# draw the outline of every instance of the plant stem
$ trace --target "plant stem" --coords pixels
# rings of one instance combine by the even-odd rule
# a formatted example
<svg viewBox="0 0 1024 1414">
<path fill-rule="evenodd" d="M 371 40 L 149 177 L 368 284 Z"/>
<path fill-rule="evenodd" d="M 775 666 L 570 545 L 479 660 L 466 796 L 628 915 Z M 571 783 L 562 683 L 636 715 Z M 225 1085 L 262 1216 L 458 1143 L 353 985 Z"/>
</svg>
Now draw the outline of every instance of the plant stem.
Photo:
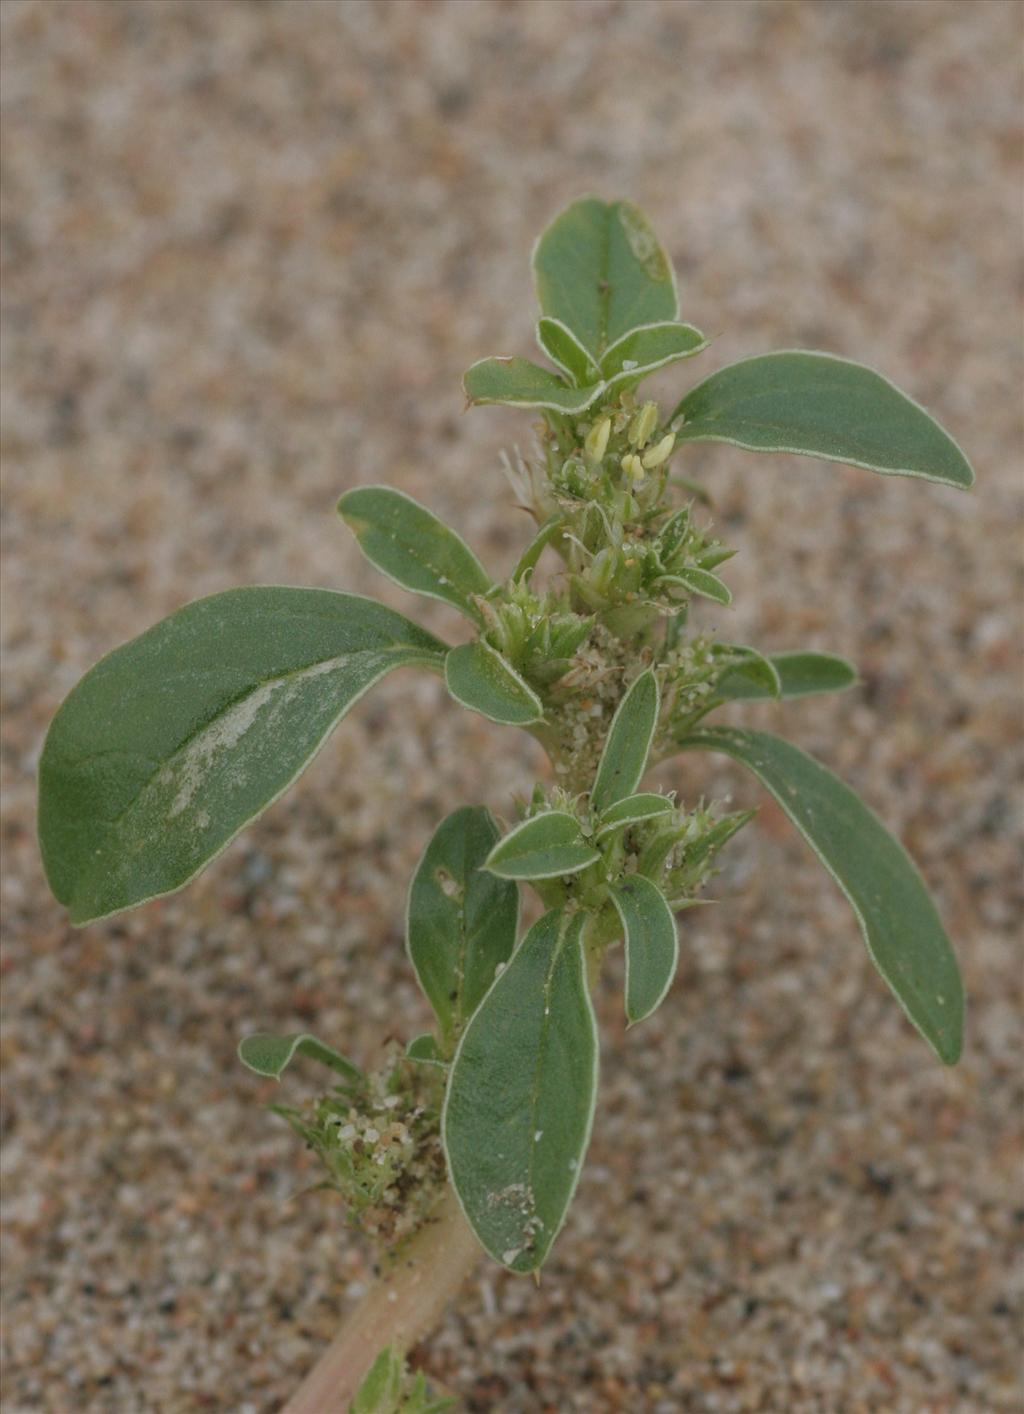
<svg viewBox="0 0 1024 1414">
<path fill-rule="evenodd" d="M 344 1414 L 378 1353 L 391 1344 L 404 1354 L 432 1329 L 483 1252 L 463 1216 L 451 1188 L 447 1185 L 436 1207 L 413 1237 L 395 1254 L 388 1269 L 377 1278 L 309 1374 L 282 1410 L 282 1414 Z"/>
</svg>

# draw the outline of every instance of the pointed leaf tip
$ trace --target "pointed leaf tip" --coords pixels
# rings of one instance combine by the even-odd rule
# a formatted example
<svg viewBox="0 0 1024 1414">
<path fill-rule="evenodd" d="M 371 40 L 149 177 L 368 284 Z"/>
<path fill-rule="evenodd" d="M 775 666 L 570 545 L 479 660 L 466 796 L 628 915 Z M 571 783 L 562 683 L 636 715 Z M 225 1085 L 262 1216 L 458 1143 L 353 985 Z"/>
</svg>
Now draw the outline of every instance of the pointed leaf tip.
<svg viewBox="0 0 1024 1414">
<path fill-rule="evenodd" d="M 804 455 L 870 469 L 880 473 L 918 477 L 966 489 L 973 484 L 975 474 L 959 446 L 925 410 L 877 372 L 849 360 L 819 352 L 796 350 L 756 356 L 719 370 L 684 396 L 669 420 L 684 419 L 677 429 L 678 441 L 723 441 L 750 450 Z"/>
<path fill-rule="evenodd" d="M 961 1052 L 964 998 L 955 956 L 932 900 L 911 857 L 854 792 L 818 762 L 787 741 L 765 732 L 727 728 L 708 728 L 695 731 L 680 741 L 680 747 L 720 751 L 745 764 L 771 793 L 843 891 L 854 910 L 872 960 L 916 1028 L 945 1064 L 954 1064 Z"/>
</svg>

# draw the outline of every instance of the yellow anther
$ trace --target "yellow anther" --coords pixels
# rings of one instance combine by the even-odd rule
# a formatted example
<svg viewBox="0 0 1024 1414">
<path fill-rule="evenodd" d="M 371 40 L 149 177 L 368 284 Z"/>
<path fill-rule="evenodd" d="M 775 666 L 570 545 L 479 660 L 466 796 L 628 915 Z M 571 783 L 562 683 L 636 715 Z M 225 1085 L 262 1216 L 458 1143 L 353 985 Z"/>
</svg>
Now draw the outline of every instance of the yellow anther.
<svg viewBox="0 0 1024 1414">
<path fill-rule="evenodd" d="M 600 462 L 606 453 L 611 429 L 611 419 L 607 416 L 600 419 L 591 429 L 585 438 L 584 447 L 587 458 L 593 462 Z"/>
<path fill-rule="evenodd" d="M 645 469 L 651 470 L 663 464 L 669 457 L 675 444 L 676 438 L 674 433 L 668 433 L 651 449 L 645 453 L 642 459 L 642 464 Z"/>
<path fill-rule="evenodd" d="M 634 481 L 640 481 L 644 479 L 645 473 L 644 465 L 639 456 L 631 453 L 622 458 L 621 465 L 624 472 Z"/>
<path fill-rule="evenodd" d="M 629 429 L 628 440 L 632 446 L 642 448 L 646 445 L 655 429 L 658 421 L 658 407 L 653 401 L 647 401 L 637 413 L 633 419 Z"/>
</svg>

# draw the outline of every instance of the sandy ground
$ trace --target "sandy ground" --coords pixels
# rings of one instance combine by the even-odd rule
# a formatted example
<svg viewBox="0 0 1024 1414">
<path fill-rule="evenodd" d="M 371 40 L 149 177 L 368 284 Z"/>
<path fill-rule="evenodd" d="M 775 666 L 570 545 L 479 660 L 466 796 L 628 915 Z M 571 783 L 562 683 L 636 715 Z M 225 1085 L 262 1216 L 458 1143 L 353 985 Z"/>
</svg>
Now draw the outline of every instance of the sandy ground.
<svg viewBox="0 0 1024 1414">
<path fill-rule="evenodd" d="M 978 466 L 975 495 L 845 469 L 694 447 L 685 467 L 714 490 L 718 526 L 743 553 L 729 566 L 736 608 L 706 615 L 741 643 L 835 648 L 860 664 L 865 684 L 841 699 L 745 710 L 745 719 L 784 729 L 854 782 L 909 843 L 935 891 L 959 950 L 970 999 L 966 1056 L 953 1073 L 935 1065 L 871 969 L 844 901 L 773 807 L 731 847 L 715 907 L 686 917 L 681 973 L 662 1012 L 626 1037 L 614 974 L 598 999 L 604 1042 L 601 1104 L 584 1180 L 540 1288 L 485 1266 L 419 1358 L 478 1412 L 1005 1411 L 1020 1409 L 1014 1349 L 1020 1299 L 1020 965 L 1013 935 L 1020 767 L 1018 534 L 1022 497 L 1019 290 L 1021 15 L 1016 3 L 605 3 L 291 3 L 5 0 L 4 27 L 5 856 L 4 1411 L 270 1411 L 296 1383 L 367 1276 L 366 1254 L 328 1195 L 297 1195 L 314 1173 L 233 1053 L 247 1029 L 308 1027 L 365 1059 L 384 1034 L 411 1036 L 426 1020 L 400 941 L 405 881 L 434 824 L 455 804 L 482 799 L 500 812 L 540 766 L 529 739 L 456 711 L 435 680 L 399 673 L 356 710 L 301 784 L 185 894 L 76 934 L 45 889 L 33 839 L 34 775 L 44 725 L 66 691 L 100 654 L 190 598 L 240 582 L 319 583 L 376 593 L 444 633 L 460 630 L 443 609 L 416 604 L 365 567 L 331 507 L 343 488 L 389 480 L 450 517 L 491 566 L 509 568 L 526 533 L 496 469 L 500 446 L 527 433 L 527 417 L 461 409 L 460 373 L 486 352 L 530 352 L 532 310 L 526 260 L 534 234 L 564 201 L 591 188 L 647 207 L 678 265 L 684 316 L 718 337 L 700 371 L 773 347 L 818 346 L 871 362 L 938 413 Z M 753 803 L 757 788 L 720 758 L 693 758 L 663 774 L 688 797 L 712 787 Z"/>
</svg>

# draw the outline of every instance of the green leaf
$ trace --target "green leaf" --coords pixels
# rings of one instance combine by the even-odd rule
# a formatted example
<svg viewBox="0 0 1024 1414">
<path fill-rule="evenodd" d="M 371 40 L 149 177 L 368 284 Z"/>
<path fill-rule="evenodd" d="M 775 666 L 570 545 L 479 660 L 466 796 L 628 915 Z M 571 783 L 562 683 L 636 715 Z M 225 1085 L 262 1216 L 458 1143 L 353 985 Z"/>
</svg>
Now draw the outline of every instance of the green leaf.
<svg viewBox="0 0 1024 1414">
<path fill-rule="evenodd" d="M 911 858 L 871 811 L 845 784 L 795 746 L 767 733 L 726 728 L 703 729 L 681 740 L 680 747 L 722 751 L 748 766 L 772 794 L 839 885 L 853 907 L 873 961 L 914 1024 L 944 1063 L 954 1064 L 961 1053 L 963 995 L 955 957 L 932 900 Z"/>
<path fill-rule="evenodd" d="M 858 680 L 855 666 L 839 656 L 808 651 L 795 651 L 771 655 L 768 661 L 776 671 L 779 687 L 775 693 L 766 690 L 767 684 L 755 676 L 748 664 L 736 665 L 723 674 L 715 689 L 716 695 L 731 700 L 772 697 L 793 698 L 820 693 L 845 690 Z"/>
<path fill-rule="evenodd" d="M 256 1033 L 243 1039 L 238 1048 L 239 1058 L 248 1068 L 261 1075 L 279 1080 L 282 1074 L 297 1054 L 328 1066 L 343 1076 L 351 1083 L 362 1085 L 366 1079 L 359 1067 L 309 1033 L 283 1035 L 268 1033 Z"/>
<path fill-rule="evenodd" d="M 570 204 L 549 226 L 537 241 L 532 260 L 537 294 L 543 313 L 564 323 L 591 354 L 599 359 L 621 336 L 638 327 L 676 319 L 679 311 L 673 269 L 643 213 L 629 201 L 607 203 L 591 196 Z"/>
<path fill-rule="evenodd" d="M 686 420 L 678 430 L 678 441 L 720 441 L 757 451 L 796 453 L 874 470 L 881 473 L 915 476 L 964 488 L 972 486 L 975 476 L 961 449 L 927 413 L 880 374 L 851 361 L 818 352 L 786 351 L 746 359 L 717 372 L 689 392 L 674 411 L 670 422 L 681 416 Z"/>
<path fill-rule="evenodd" d="M 355 535 L 364 554 L 373 565 L 405 589 L 452 604 L 478 624 L 482 618 L 472 598 L 486 594 L 492 585 L 489 576 L 459 536 L 419 503 L 403 493 L 387 486 L 369 486 L 354 489 L 341 497 L 336 508 Z"/>
<path fill-rule="evenodd" d="M 403 1358 L 393 1346 L 388 1346 L 380 1352 L 362 1382 L 349 1408 L 349 1414 L 399 1414 L 405 1368 Z"/>
<path fill-rule="evenodd" d="M 432 1033 L 423 1033 L 409 1041 L 406 1047 L 406 1057 L 414 1062 L 447 1068 L 448 1062 L 440 1051 L 436 1038 Z"/>
<path fill-rule="evenodd" d="M 411 1385 L 407 1385 L 403 1400 L 395 1414 L 456 1414 L 457 1401 L 452 1397 L 434 1396 L 422 1372 L 418 1371 L 413 1377 Z"/>
<path fill-rule="evenodd" d="M 691 325 L 674 321 L 665 321 L 634 329 L 625 334 L 606 350 L 601 360 L 601 374 L 608 382 L 609 392 L 637 383 L 658 369 L 698 353 L 707 347 L 709 342 L 703 334 Z"/>
<path fill-rule="evenodd" d="M 542 720 L 544 714 L 541 700 L 504 658 L 483 639 L 451 649 L 446 658 L 444 667 L 446 684 L 452 697 L 461 704 L 499 723 L 523 726 Z"/>
<path fill-rule="evenodd" d="M 599 839 L 614 830 L 626 827 L 662 815 L 674 813 L 674 804 L 672 798 L 651 792 L 628 795 L 609 807 L 600 815 L 598 828 L 595 837 Z"/>
<path fill-rule="evenodd" d="M 535 880 L 569 875 L 580 871 L 600 858 L 599 852 L 588 844 L 575 817 L 563 811 L 551 810 L 534 816 L 518 825 L 493 848 L 483 867 L 504 880 Z"/>
<path fill-rule="evenodd" d="M 731 592 L 726 584 L 711 572 L 697 568 L 682 568 L 670 575 L 660 576 L 655 582 L 657 587 L 676 585 L 727 607 L 732 601 Z"/>
<path fill-rule="evenodd" d="M 649 878 L 636 874 L 628 877 L 610 890 L 613 903 L 619 915 L 624 935 L 626 982 L 625 1010 L 629 1024 L 633 1025 L 649 1016 L 660 1004 L 669 990 L 678 964 L 678 940 L 674 916 L 665 897 Z"/>
<path fill-rule="evenodd" d="M 565 522 L 564 517 L 560 512 L 556 512 L 543 522 L 535 535 L 521 555 L 510 576 L 510 580 L 515 583 L 532 573 L 544 549 L 562 534 Z"/>
<path fill-rule="evenodd" d="M 408 952 L 423 991 L 434 1009 L 445 1041 L 451 1043 L 493 981 L 497 969 L 512 954 L 518 929 L 519 897 L 517 885 L 497 878 L 482 868 L 501 835 L 489 811 L 483 807 L 463 807 L 450 815 L 438 826 L 417 867 L 409 889 L 406 935 Z"/>
<path fill-rule="evenodd" d="M 465 374 L 463 384 L 468 401 L 473 405 L 498 404 L 529 408 L 548 409 L 570 414 L 579 414 L 594 403 L 603 390 L 603 383 L 579 389 L 570 387 L 561 377 L 525 359 L 514 357 L 490 357 L 474 363 Z"/>
<path fill-rule="evenodd" d="M 577 388 L 591 387 L 602 382 L 600 369 L 569 328 L 559 320 L 543 316 L 537 325 L 536 334 L 539 347 Z"/>
<path fill-rule="evenodd" d="M 719 651 L 727 657 L 742 655 L 739 661 L 732 663 L 723 674 L 715 690 L 718 695 L 728 698 L 733 696 L 778 699 L 783 691 L 779 671 L 774 661 L 757 650 L 743 645 L 722 644 Z M 731 680 L 739 684 L 739 690 L 734 694 L 729 691 L 728 685 Z"/>
<path fill-rule="evenodd" d="M 79 925 L 183 887 L 296 779 L 345 712 L 386 672 L 408 663 L 440 670 L 446 646 L 402 616 L 367 598 L 324 590 L 272 587 L 231 590 L 190 604 L 100 661 L 68 696 L 50 727 L 40 762 L 39 832 L 44 864 L 51 888 Z"/>
<path fill-rule="evenodd" d="M 562 1224 L 576 1186 L 590 1136 L 596 1091 L 598 1048 L 595 1020 L 588 991 L 582 933 L 586 915 L 550 912 L 534 925 L 471 1019 L 456 1052 L 443 1110 L 442 1135 L 453 1186 L 466 1218 L 486 1251 L 502 1265 L 521 1273 L 541 1266 Z"/>
<path fill-rule="evenodd" d="M 657 723 L 659 708 L 659 691 L 657 681 L 652 669 L 647 669 L 634 680 L 620 702 L 610 727 L 591 794 L 591 808 L 602 815 L 608 808 L 635 791 L 643 775 Z"/>
</svg>

